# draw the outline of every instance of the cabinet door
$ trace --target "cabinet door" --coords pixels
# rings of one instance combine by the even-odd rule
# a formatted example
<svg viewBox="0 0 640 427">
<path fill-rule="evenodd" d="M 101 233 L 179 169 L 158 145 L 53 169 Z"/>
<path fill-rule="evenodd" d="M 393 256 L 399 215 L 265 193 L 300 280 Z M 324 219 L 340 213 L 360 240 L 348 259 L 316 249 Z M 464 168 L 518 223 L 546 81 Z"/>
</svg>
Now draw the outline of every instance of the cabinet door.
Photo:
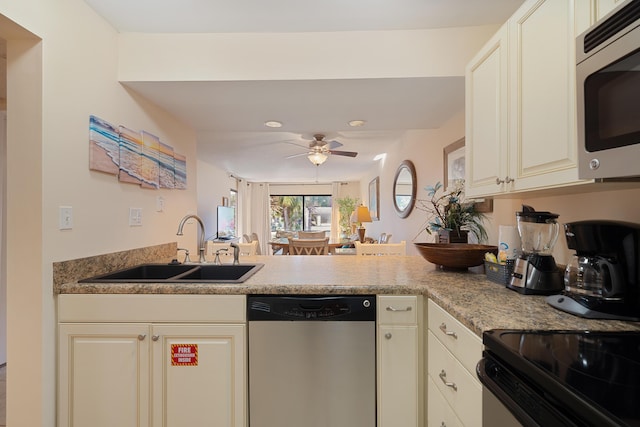
<svg viewBox="0 0 640 427">
<path fill-rule="evenodd" d="M 58 426 L 127 427 L 149 426 L 149 326 L 144 324 L 61 324 L 59 328 L 59 369 Z"/>
<path fill-rule="evenodd" d="M 379 325 L 378 330 L 379 379 L 378 388 L 378 427 L 391 427 L 398 426 L 409 427 L 418 425 L 419 385 L 418 352 L 418 326 Z"/>
<path fill-rule="evenodd" d="M 499 193 L 510 187 L 508 183 L 497 183 L 501 180 L 505 181 L 508 174 L 508 116 L 507 112 L 508 104 L 507 92 L 508 74 L 508 47 L 507 40 L 508 28 L 505 24 L 486 44 L 467 66 L 465 75 L 466 85 L 466 140 L 465 144 L 466 166 L 466 194 L 470 197 L 477 195 L 489 195 Z"/>
<path fill-rule="evenodd" d="M 578 182 L 577 173 L 576 108 L 574 1 L 529 0 L 509 19 L 510 69 L 510 108 L 511 114 L 509 135 L 510 141 L 510 173 L 515 180 L 513 190 L 520 190 L 552 187 Z"/>
<path fill-rule="evenodd" d="M 246 386 L 245 325 L 154 325 L 152 330 L 153 396 L 153 425 L 159 427 L 203 426 L 222 427 L 242 427 L 246 425 Z"/>
<path fill-rule="evenodd" d="M 623 0 L 596 0 L 596 19 L 599 21 L 616 7 L 623 3 Z"/>
</svg>

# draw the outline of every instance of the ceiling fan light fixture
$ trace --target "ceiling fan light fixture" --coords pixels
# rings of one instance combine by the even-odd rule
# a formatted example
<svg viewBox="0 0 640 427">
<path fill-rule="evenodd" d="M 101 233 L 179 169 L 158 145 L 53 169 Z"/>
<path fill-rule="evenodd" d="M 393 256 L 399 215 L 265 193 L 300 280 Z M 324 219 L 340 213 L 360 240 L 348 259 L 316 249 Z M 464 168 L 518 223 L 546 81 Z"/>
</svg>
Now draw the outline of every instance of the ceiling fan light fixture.
<svg viewBox="0 0 640 427">
<path fill-rule="evenodd" d="M 354 127 L 360 127 L 365 125 L 366 124 L 366 120 L 352 120 L 348 122 L 349 126 Z"/>
<path fill-rule="evenodd" d="M 273 120 L 268 121 L 264 122 L 264 125 L 271 128 L 279 128 L 283 126 L 282 122 Z"/>
<path fill-rule="evenodd" d="M 326 161 L 328 156 L 326 154 L 319 152 L 315 152 L 308 155 L 308 158 L 312 164 L 318 166 L 322 164 Z"/>
</svg>

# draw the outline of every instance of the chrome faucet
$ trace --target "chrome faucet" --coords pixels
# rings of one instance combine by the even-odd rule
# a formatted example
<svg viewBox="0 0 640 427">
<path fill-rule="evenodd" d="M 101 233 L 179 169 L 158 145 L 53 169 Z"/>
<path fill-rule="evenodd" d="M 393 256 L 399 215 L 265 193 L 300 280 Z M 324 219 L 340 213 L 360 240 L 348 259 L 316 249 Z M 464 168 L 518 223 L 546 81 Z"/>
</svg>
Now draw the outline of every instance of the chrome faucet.
<svg viewBox="0 0 640 427">
<path fill-rule="evenodd" d="M 198 242 L 199 263 L 206 263 L 205 254 L 206 250 L 205 239 L 205 229 L 203 221 L 196 215 L 190 214 L 182 218 L 179 224 L 178 228 L 177 235 L 182 236 L 183 234 L 183 228 L 186 221 L 192 218 L 196 219 L 199 225 L 200 229 L 200 238 Z"/>
<path fill-rule="evenodd" d="M 233 242 L 229 244 L 233 249 L 234 253 L 233 257 L 234 257 L 233 265 L 238 265 L 239 263 L 240 248 L 239 245 L 234 242 Z"/>
</svg>

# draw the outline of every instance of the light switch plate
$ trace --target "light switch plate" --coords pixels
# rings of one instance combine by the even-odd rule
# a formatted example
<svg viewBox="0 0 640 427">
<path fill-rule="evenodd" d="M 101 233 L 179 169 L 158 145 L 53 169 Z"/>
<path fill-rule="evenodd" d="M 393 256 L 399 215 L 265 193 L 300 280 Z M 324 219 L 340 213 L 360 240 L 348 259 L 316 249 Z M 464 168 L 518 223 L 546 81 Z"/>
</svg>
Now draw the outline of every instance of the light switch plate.
<svg viewBox="0 0 640 427">
<path fill-rule="evenodd" d="M 129 213 L 129 226 L 142 226 L 142 208 L 130 208 Z"/>
<path fill-rule="evenodd" d="M 73 212 L 71 206 L 59 206 L 59 230 L 69 230 L 73 228 Z"/>
</svg>

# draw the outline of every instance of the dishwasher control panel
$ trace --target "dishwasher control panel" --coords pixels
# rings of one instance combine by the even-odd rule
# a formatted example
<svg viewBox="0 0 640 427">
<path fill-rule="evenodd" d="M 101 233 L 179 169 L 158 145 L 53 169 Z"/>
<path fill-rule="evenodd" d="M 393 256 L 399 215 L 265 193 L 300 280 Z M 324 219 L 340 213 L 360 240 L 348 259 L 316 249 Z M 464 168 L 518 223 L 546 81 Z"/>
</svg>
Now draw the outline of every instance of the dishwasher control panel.
<svg viewBox="0 0 640 427">
<path fill-rule="evenodd" d="M 265 320 L 320 321 L 324 320 L 341 321 L 368 321 L 376 321 L 376 312 L 375 295 L 351 295 L 329 296 L 307 295 L 250 295 L 247 299 L 247 317 L 248 321 Z"/>
</svg>

